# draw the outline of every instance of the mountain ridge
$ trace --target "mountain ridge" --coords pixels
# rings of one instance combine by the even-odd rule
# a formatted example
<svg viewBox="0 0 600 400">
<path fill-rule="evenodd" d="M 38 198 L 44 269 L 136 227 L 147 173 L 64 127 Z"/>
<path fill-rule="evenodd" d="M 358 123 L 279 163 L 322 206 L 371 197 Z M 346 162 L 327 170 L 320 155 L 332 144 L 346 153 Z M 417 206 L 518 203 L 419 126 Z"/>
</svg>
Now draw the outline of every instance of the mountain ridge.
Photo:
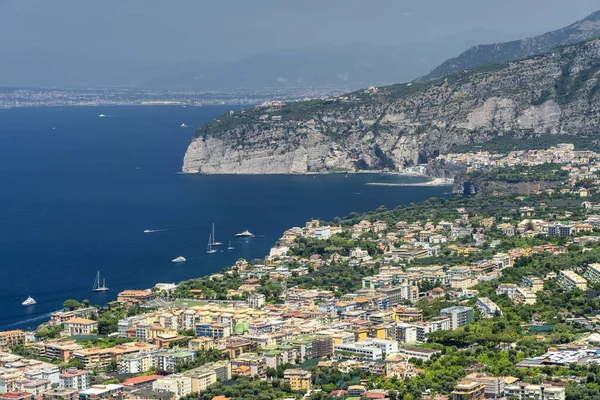
<svg viewBox="0 0 600 400">
<path fill-rule="evenodd" d="M 600 10 L 599 10 L 565 27 L 539 35 L 523 39 L 497 43 L 476 45 L 468 49 L 456 57 L 446 60 L 428 74 L 417 79 L 421 81 L 439 78 L 454 73 L 488 64 L 520 59 L 549 51 L 554 48 L 588 40 L 600 37 Z"/>
<path fill-rule="evenodd" d="M 507 133 L 523 132 L 540 134 L 595 132 L 600 126 L 600 38 L 590 41 L 564 46 L 553 51 L 521 60 L 489 65 L 434 80 L 367 89 L 332 98 L 284 104 L 269 104 L 226 115 L 200 128 L 186 151 L 182 171 L 221 174 L 301 173 L 327 171 L 354 171 L 398 168 L 426 161 L 458 144 L 480 143 Z"/>
</svg>

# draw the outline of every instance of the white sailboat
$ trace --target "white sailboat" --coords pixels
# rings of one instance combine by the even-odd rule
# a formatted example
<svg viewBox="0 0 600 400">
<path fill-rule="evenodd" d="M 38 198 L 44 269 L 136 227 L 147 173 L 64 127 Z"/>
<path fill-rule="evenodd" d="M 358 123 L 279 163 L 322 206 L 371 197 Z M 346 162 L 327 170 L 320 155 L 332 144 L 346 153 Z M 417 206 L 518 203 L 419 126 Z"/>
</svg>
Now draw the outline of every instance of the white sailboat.
<svg viewBox="0 0 600 400">
<path fill-rule="evenodd" d="M 211 246 L 220 246 L 223 244 L 220 242 L 215 241 L 215 234 L 214 225 L 215 225 L 213 222 L 212 227 L 211 239 L 212 238 Z"/>
<path fill-rule="evenodd" d="M 233 250 L 234 248 L 232 245 L 232 243 L 230 239 L 229 242 L 227 249 L 229 250 Z"/>
<path fill-rule="evenodd" d="M 209 239 L 207 247 L 207 252 L 208 254 L 212 254 L 217 252 L 217 250 L 213 249 L 212 246 L 212 235 L 209 235 Z"/>
<path fill-rule="evenodd" d="M 179 126 L 182 128 L 186 128 L 188 126 L 184 123 L 183 123 Z"/>
<path fill-rule="evenodd" d="M 101 292 L 108 291 L 109 289 L 105 284 L 105 279 L 103 279 L 102 286 L 100 286 L 100 277 L 99 272 L 98 270 L 97 275 L 92 290 L 95 292 Z"/>
</svg>

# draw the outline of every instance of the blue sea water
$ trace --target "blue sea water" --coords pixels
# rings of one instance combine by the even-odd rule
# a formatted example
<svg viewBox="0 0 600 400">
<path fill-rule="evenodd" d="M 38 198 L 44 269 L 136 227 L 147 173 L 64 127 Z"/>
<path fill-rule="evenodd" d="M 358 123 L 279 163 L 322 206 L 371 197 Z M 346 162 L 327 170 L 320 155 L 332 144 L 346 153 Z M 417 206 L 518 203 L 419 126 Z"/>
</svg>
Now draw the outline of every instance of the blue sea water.
<svg viewBox="0 0 600 400">
<path fill-rule="evenodd" d="M 31 108 L 0 110 L 0 318 L 0 330 L 33 327 L 47 320 L 50 312 L 58 310 L 66 298 L 87 299 L 93 304 L 102 304 L 114 299 L 120 290 L 149 288 L 158 282 L 175 282 L 217 271 L 241 257 L 249 259 L 264 256 L 286 228 L 300 225 L 310 218 L 332 219 L 356 211 L 366 211 L 382 205 L 389 207 L 442 195 L 449 189 L 441 187 L 397 187 L 364 185 L 373 181 L 407 181 L 411 178 L 365 174 L 305 176 L 207 176 L 178 174 L 185 150 L 195 127 L 213 119 L 233 108 L 222 106 L 194 108 L 158 107 L 115 107 Z M 217 254 L 206 254 L 206 246 L 213 221 L 216 225 L 216 238 L 226 245 Z M 96 293 L 91 290 L 97 270 L 105 279 L 110 292 Z M 249 240 L 234 239 L 233 235 L 247 229 L 258 236 Z M 37 305 L 24 308 L 21 304 L 30 295 L 36 299 Z M 181 255 L 187 258 L 187 263 L 175 265 L 170 260 Z M 235 248 L 232 252 L 225 249 L 230 238 Z M 143 233 L 145 229 L 162 230 L 154 233 Z M 183 121 L 191 128 L 180 128 Z"/>
</svg>

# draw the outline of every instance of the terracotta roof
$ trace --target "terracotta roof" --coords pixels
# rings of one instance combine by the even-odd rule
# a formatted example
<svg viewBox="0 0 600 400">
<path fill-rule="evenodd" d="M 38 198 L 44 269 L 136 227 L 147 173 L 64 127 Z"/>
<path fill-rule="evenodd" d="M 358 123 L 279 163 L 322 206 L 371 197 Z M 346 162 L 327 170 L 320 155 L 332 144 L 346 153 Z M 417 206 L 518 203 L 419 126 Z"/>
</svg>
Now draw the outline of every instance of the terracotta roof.
<svg viewBox="0 0 600 400">
<path fill-rule="evenodd" d="M 123 385 L 128 386 L 132 386 L 153 381 L 162 377 L 159 375 L 145 375 L 147 376 L 142 376 L 134 377 L 126 379 L 123 383 Z"/>
</svg>

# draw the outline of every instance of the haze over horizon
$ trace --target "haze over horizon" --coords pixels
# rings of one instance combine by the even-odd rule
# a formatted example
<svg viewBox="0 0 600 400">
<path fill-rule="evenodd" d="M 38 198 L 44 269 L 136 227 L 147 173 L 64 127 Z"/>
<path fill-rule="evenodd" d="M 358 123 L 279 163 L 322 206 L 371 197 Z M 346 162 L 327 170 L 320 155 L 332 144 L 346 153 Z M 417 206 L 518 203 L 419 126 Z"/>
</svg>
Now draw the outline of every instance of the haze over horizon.
<svg viewBox="0 0 600 400">
<path fill-rule="evenodd" d="M 376 79 L 383 81 L 409 78 L 439 62 L 438 58 L 452 56 L 474 44 L 516 39 L 560 28 L 582 18 L 600 8 L 600 0 L 579 0 L 571 2 L 548 0 L 489 2 L 469 0 L 421 2 L 414 0 L 378 0 L 370 2 L 351 0 L 281 2 L 273 0 L 201 2 L 185 0 L 175 2 L 121 1 L 84 2 L 72 0 L 0 0 L 0 86 L 105 85 L 184 85 L 203 76 L 214 64 L 234 62 L 259 55 L 258 65 L 245 66 L 250 76 L 268 62 L 270 53 L 288 52 L 283 57 L 309 59 L 319 59 L 319 67 L 329 63 L 329 69 L 344 79 L 345 72 L 338 65 L 367 63 L 392 64 L 386 56 L 391 46 L 401 46 L 395 58 L 404 58 L 409 53 L 416 53 L 414 43 L 431 42 L 413 59 L 404 61 L 407 65 L 397 76 L 387 73 Z M 281 70 L 270 72 L 268 79 L 280 78 Z M 353 51 L 362 53 L 364 59 L 351 59 Z M 531 18 L 542 10 L 545 18 Z M 192 69 L 194 77 L 185 76 Z M 238 70 L 232 69 L 231 74 L 239 74 Z M 330 53 L 340 53 L 336 59 Z M 308 63 L 303 69 L 312 69 Z"/>
</svg>

